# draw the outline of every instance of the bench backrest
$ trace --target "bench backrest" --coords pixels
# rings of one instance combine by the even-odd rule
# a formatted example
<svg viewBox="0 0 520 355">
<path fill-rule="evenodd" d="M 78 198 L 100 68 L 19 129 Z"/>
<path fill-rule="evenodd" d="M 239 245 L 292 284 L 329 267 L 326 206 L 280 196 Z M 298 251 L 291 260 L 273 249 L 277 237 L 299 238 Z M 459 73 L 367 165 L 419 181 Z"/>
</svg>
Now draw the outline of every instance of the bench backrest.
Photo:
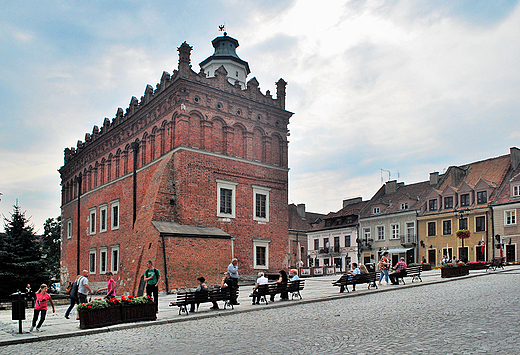
<svg viewBox="0 0 520 355">
<path fill-rule="evenodd" d="M 421 273 L 422 269 L 422 265 L 418 265 L 420 266 L 412 266 L 407 268 L 406 271 L 406 275 L 409 276 L 417 275 Z"/>
</svg>

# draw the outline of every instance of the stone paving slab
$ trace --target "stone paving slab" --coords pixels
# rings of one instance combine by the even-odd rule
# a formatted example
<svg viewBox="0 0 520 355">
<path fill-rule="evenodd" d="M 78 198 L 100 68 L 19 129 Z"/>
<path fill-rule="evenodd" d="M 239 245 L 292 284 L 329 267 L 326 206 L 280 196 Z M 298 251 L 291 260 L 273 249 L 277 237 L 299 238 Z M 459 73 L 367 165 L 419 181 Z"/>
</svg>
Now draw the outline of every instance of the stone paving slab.
<svg viewBox="0 0 520 355">
<path fill-rule="evenodd" d="M 48 311 L 47 317 L 40 333 L 35 332 L 29 333 L 33 313 L 32 309 L 26 309 L 26 320 L 22 321 L 23 333 L 19 334 L 18 320 L 13 322 L 10 310 L 0 310 L 0 346 L 14 344 L 34 342 L 121 330 L 160 324 L 181 322 L 246 312 L 255 312 L 278 307 L 289 307 L 303 304 L 350 297 L 369 297 L 373 293 L 389 292 L 399 289 L 422 286 L 434 283 L 454 282 L 466 278 L 483 276 L 499 272 L 506 272 L 514 270 L 520 270 L 520 266 L 506 266 L 505 270 L 500 270 L 487 272 L 483 270 L 471 270 L 469 276 L 442 279 L 439 269 L 423 272 L 421 275 L 423 282 L 416 281 L 412 283 L 410 278 L 405 279 L 406 285 L 395 285 L 383 283 L 376 289 L 367 290 L 366 285 L 357 285 L 357 291 L 348 293 L 339 293 L 339 287 L 332 286 L 332 281 L 338 279 L 339 275 L 325 276 L 305 279 L 305 289 L 301 292 L 303 299 L 281 302 L 278 295 L 275 302 L 264 305 L 252 305 L 250 296 L 252 286 L 241 286 L 239 299 L 240 305 L 236 306 L 234 310 L 210 310 L 211 303 L 202 304 L 197 312 L 187 315 L 178 313 L 178 307 L 169 307 L 169 302 L 176 300 L 176 295 L 160 295 L 158 316 L 156 321 L 129 323 L 93 329 L 83 330 L 79 328 L 79 321 L 75 320 L 76 311 L 71 312 L 71 319 L 65 319 L 64 314 L 68 306 L 61 305 L 56 307 L 56 314 Z"/>
</svg>

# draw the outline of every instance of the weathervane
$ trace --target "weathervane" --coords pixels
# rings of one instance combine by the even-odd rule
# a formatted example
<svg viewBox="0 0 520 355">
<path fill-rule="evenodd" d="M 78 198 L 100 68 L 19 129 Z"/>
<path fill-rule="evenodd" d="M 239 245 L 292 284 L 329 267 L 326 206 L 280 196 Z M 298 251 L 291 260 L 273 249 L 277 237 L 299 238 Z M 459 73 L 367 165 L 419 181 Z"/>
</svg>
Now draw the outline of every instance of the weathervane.
<svg viewBox="0 0 520 355">
<path fill-rule="evenodd" d="M 225 32 L 225 24 L 221 24 L 223 25 L 219 25 L 219 30 L 220 32 L 224 32 L 224 36 L 227 36 L 227 32 Z"/>
</svg>

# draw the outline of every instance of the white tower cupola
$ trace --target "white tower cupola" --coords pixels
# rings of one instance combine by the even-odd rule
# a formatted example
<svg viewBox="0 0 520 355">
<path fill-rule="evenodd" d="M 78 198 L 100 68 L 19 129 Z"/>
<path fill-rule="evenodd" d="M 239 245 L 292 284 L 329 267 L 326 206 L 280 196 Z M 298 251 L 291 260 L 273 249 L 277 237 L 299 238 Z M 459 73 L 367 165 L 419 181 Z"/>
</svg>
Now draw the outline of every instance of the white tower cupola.
<svg viewBox="0 0 520 355">
<path fill-rule="evenodd" d="M 224 31 L 224 35 L 216 38 L 211 42 L 215 50 L 213 55 L 207 58 L 199 64 L 204 71 L 207 77 L 215 77 L 215 71 L 223 65 L 227 72 L 228 81 L 233 85 L 237 80 L 243 89 L 245 89 L 247 77 L 250 72 L 249 66 L 247 62 L 240 59 L 236 53 L 236 49 L 239 45 L 237 40 L 228 36 Z"/>
</svg>

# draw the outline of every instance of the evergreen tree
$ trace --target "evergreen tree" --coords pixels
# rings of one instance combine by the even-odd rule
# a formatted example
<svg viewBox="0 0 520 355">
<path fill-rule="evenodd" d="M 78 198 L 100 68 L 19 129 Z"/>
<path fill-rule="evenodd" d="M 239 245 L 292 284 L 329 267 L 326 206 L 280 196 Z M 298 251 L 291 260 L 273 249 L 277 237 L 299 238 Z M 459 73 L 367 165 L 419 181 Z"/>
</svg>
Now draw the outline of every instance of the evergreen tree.
<svg viewBox="0 0 520 355">
<path fill-rule="evenodd" d="M 42 253 L 46 260 L 46 265 L 53 279 L 60 279 L 60 267 L 61 245 L 61 217 L 57 217 L 57 219 L 51 218 L 47 219 L 44 225 L 44 233 L 41 240 L 42 244 Z"/>
<path fill-rule="evenodd" d="M 2 236 L 0 242 L 0 286 L 0 297 L 4 298 L 10 294 L 18 290 L 23 291 L 29 282 L 34 290 L 38 289 L 41 283 L 50 281 L 50 274 L 47 270 L 45 259 L 42 258 L 41 243 L 35 234 L 33 225 L 29 225 L 29 221 L 25 216 L 25 212 L 21 212 L 19 205 L 14 205 L 14 211 L 11 215 L 11 219 L 4 217 L 4 226 L 5 232 Z"/>
</svg>

